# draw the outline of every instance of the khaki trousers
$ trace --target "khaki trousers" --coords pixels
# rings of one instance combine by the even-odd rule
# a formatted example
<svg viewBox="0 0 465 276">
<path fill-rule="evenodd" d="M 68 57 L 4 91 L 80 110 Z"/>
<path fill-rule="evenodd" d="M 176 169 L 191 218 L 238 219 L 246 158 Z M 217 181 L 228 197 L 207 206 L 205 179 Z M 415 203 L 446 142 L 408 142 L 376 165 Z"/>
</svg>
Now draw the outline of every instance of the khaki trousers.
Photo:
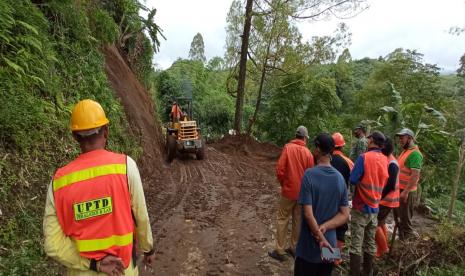
<svg viewBox="0 0 465 276">
<path fill-rule="evenodd" d="M 291 200 L 281 195 L 278 206 L 276 232 L 277 230 L 276 239 L 276 252 L 279 254 L 285 254 L 285 248 L 287 239 L 288 227 L 288 223 L 290 218 L 292 217 L 292 225 L 290 245 L 291 249 L 295 252 L 296 247 L 300 231 L 301 215 L 301 210 L 300 206 L 296 200 Z"/>
</svg>

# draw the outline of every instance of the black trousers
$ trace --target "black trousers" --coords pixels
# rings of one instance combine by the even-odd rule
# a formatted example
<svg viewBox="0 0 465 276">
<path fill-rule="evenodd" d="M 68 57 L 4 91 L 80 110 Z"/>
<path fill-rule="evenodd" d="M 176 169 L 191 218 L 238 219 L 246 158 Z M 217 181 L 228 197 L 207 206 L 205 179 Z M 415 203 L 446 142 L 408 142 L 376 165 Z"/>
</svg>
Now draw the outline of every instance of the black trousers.
<svg viewBox="0 0 465 276">
<path fill-rule="evenodd" d="M 331 263 L 312 263 L 308 262 L 301 258 L 297 257 L 295 261 L 294 272 L 294 276 L 331 276 L 331 275 L 333 268 L 333 264 Z"/>
</svg>

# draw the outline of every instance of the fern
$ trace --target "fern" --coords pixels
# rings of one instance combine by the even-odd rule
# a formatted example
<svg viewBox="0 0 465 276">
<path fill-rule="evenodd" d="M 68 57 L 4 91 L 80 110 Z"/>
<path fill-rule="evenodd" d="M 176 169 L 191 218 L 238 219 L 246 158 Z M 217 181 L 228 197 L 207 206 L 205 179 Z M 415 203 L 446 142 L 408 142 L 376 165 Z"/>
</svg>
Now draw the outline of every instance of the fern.
<svg viewBox="0 0 465 276">
<path fill-rule="evenodd" d="M 33 26 L 25 22 L 20 20 L 17 20 L 14 22 L 20 25 L 31 32 L 36 35 L 39 35 L 39 33 L 37 29 Z"/>
<path fill-rule="evenodd" d="M 9 58 L 3 57 L 3 59 L 9 67 L 10 67 L 17 72 L 19 72 L 23 74 L 25 73 L 24 69 L 20 66 L 8 59 Z"/>
</svg>

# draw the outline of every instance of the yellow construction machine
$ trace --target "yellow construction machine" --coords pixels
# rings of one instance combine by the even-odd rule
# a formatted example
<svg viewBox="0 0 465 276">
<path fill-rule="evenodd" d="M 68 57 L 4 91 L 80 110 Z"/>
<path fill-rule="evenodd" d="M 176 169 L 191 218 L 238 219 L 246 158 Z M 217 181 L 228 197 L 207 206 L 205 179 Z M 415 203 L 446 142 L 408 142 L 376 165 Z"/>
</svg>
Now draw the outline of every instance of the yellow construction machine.
<svg viewBox="0 0 465 276">
<path fill-rule="evenodd" d="M 182 99 L 178 99 L 178 102 L 185 102 L 179 106 L 183 106 L 188 111 L 183 113 L 179 120 L 173 116 L 167 125 L 166 142 L 167 158 L 168 162 L 172 162 L 175 157 L 179 154 L 188 154 L 192 153 L 196 155 L 196 160 L 201 160 L 205 158 L 205 143 L 203 138 L 202 138 L 200 129 L 198 126 L 197 121 L 192 119 L 192 113 L 191 100 L 186 98 Z"/>
</svg>

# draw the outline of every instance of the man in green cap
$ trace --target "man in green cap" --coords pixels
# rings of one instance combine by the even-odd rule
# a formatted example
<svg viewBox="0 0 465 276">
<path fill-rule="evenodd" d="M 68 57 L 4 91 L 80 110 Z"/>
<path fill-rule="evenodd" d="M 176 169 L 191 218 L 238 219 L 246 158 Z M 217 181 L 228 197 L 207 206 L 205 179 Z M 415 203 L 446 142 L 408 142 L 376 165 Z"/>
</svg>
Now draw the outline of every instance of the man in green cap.
<svg viewBox="0 0 465 276">
<path fill-rule="evenodd" d="M 368 141 L 366 137 L 366 130 L 364 126 L 360 125 L 356 126 L 353 131 L 354 136 L 358 139 L 357 141 L 351 149 L 349 158 L 354 162 L 356 161 L 359 155 L 367 151 L 368 145 Z"/>
</svg>

